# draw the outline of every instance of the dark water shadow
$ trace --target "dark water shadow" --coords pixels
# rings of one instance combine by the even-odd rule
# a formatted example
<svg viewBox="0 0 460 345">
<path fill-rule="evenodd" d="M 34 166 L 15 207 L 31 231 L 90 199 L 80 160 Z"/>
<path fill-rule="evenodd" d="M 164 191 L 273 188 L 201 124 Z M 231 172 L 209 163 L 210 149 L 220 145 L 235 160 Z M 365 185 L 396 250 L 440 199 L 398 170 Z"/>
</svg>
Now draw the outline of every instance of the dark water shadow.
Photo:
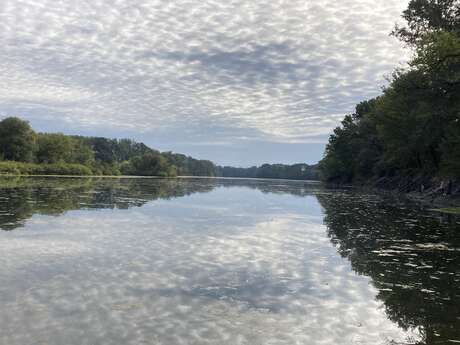
<svg viewBox="0 0 460 345">
<path fill-rule="evenodd" d="M 436 215 L 407 202 L 370 195 L 360 195 L 349 192 L 336 192 L 317 197 L 325 212 L 324 222 L 328 230 L 328 235 L 342 257 L 348 258 L 355 273 L 372 277 L 372 283 L 379 291 L 376 298 L 384 303 L 387 317 L 404 329 L 419 329 L 423 340 L 416 344 L 451 344 L 460 342 L 460 217 Z"/>
</svg>

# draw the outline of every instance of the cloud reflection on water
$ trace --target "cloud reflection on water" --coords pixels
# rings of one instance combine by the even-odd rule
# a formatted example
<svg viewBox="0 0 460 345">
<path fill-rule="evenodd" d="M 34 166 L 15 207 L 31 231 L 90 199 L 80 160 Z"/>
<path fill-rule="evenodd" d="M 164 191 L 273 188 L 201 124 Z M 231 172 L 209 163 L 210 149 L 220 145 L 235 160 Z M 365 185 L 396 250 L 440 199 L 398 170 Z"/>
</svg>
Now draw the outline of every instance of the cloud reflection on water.
<svg viewBox="0 0 460 345">
<path fill-rule="evenodd" d="M 319 221 L 318 202 L 314 196 L 299 198 L 291 195 L 263 194 L 258 191 L 240 188 L 219 188 L 206 194 L 195 194 L 186 198 L 161 200 L 128 210 L 71 211 L 60 217 L 34 216 L 26 225 L 24 230 L 6 233 L 0 238 L 0 278 L 5 284 L 0 289 L 2 331 L 0 343 L 11 344 L 236 344 L 386 344 L 393 340 L 402 341 L 409 335 L 387 319 L 381 303 L 375 299 L 378 290 L 370 284 L 370 278 L 354 274 L 349 263 L 338 256 L 327 235 L 325 226 Z"/>
</svg>

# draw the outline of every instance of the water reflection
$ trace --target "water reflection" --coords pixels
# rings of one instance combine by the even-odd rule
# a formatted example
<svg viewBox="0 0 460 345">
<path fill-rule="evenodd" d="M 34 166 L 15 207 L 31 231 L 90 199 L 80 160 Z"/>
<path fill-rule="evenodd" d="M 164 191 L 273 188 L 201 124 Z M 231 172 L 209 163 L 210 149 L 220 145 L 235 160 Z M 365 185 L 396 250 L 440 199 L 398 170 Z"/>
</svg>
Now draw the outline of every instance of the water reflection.
<svg viewBox="0 0 460 345">
<path fill-rule="evenodd" d="M 152 200 L 186 196 L 195 193 L 210 192 L 215 186 L 215 180 L 200 179 L 199 183 L 191 183 L 178 179 L 156 179 L 153 184 L 151 179 L 112 179 L 90 178 L 51 178 L 47 177 L 39 178 L 0 177 L 0 230 L 13 230 L 24 225 L 26 220 L 35 214 L 52 215 L 60 215 L 69 210 L 86 209 L 126 209 L 130 207 L 139 207 Z"/>
<path fill-rule="evenodd" d="M 74 178 L 66 177 L 56 178 L 44 177 L 40 178 L 12 177 L 0 177 L 0 230 L 13 230 L 24 225 L 26 220 L 35 214 L 52 215 L 60 215 L 69 210 L 86 209 L 124 209 L 143 206 L 147 202 L 159 199 L 167 199 L 186 196 L 195 193 L 206 193 L 217 187 L 244 187 L 258 190 L 265 193 L 289 194 L 299 196 L 310 195 L 317 184 L 312 182 L 293 181 L 289 184 L 272 181 L 267 184 L 267 180 L 219 179 L 198 178 L 194 179 L 154 179 L 130 178 L 112 179 L 90 178 Z"/>
<path fill-rule="evenodd" d="M 374 196 L 365 196 L 337 192 L 329 195 L 318 195 L 318 200 L 325 209 L 326 215 L 324 219 L 330 237 L 340 254 L 350 260 L 353 268 L 357 273 L 371 277 L 374 285 L 378 290 L 377 298 L 384 302 L 386 312 L 388 317 L 404 329 L 419 329 L 423 337 L 421 344 L 447 344 L 460 343 L 460 249 L 459 218 L 432 214 L 403 202 L 397 202 Z"/>
<path fill-rule="evenodd" d="M 173 180 L 132 179 L 128 180 L 66 179 L 33 179 L 10 180 L 1 189 L 0 215 L 1 228 L 21 230 L 0 233 L 0 344 L 245 344 L 450 344 L 449 340 L 458 340 L 458 274 L 459 260 L 458 225 L 455 219 L 441 219 L 407 205 L 349 193 L 324 191 L 316 184 L 300 182 L 199 179 Z"/>
</svg>

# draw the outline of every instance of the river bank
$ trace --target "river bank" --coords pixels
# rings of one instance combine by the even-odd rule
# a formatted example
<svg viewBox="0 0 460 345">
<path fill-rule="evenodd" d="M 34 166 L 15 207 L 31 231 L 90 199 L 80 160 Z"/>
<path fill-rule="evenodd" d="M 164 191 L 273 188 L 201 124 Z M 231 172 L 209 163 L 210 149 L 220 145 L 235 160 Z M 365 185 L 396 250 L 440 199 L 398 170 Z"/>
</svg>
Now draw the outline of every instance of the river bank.
<svg viewBox="0 0 460 345">
<path fill-rule="evenodd" d="M 329 187 L 344 187 L 366 191 L 371 191 L 381 194 L 385 194 L 399 197 L 403 197 L 421 204 L 426 207 L 432 208 L 441 212 L 460 214 L 460 181 L 440 178 L 412 177 L 384 177 L 374 180 L 357 182 L 350 184 L 325 184 Z"/>
<path fill-rule="evenodd" d="M 458 208 L 457 212 L 460 213 L 460 182 L 452 179 L 438 178 L 414 177 L 399 177 L 395 178 L 381 178 L 373 182 L 375 188 L 392 192 L 406 195 L 409 199 L 441 209 L 451 208 Z"/>
</svg>

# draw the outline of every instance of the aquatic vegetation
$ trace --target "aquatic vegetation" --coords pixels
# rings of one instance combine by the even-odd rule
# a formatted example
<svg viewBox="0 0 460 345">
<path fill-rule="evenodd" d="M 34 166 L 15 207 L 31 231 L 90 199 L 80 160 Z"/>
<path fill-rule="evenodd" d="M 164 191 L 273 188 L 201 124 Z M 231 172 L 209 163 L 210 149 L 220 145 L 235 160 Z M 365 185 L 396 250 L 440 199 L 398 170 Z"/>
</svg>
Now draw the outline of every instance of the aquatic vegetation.
<svg viewBox="0 0 460 345">
<path fill-rule="evenodd" d="M 443 208 L 433 209 L 433 211 L 435 211 L 450 214 L 459 214 L 460 216 L 460 207 L 449 207 L 447 208 Z"/>
</svg>

